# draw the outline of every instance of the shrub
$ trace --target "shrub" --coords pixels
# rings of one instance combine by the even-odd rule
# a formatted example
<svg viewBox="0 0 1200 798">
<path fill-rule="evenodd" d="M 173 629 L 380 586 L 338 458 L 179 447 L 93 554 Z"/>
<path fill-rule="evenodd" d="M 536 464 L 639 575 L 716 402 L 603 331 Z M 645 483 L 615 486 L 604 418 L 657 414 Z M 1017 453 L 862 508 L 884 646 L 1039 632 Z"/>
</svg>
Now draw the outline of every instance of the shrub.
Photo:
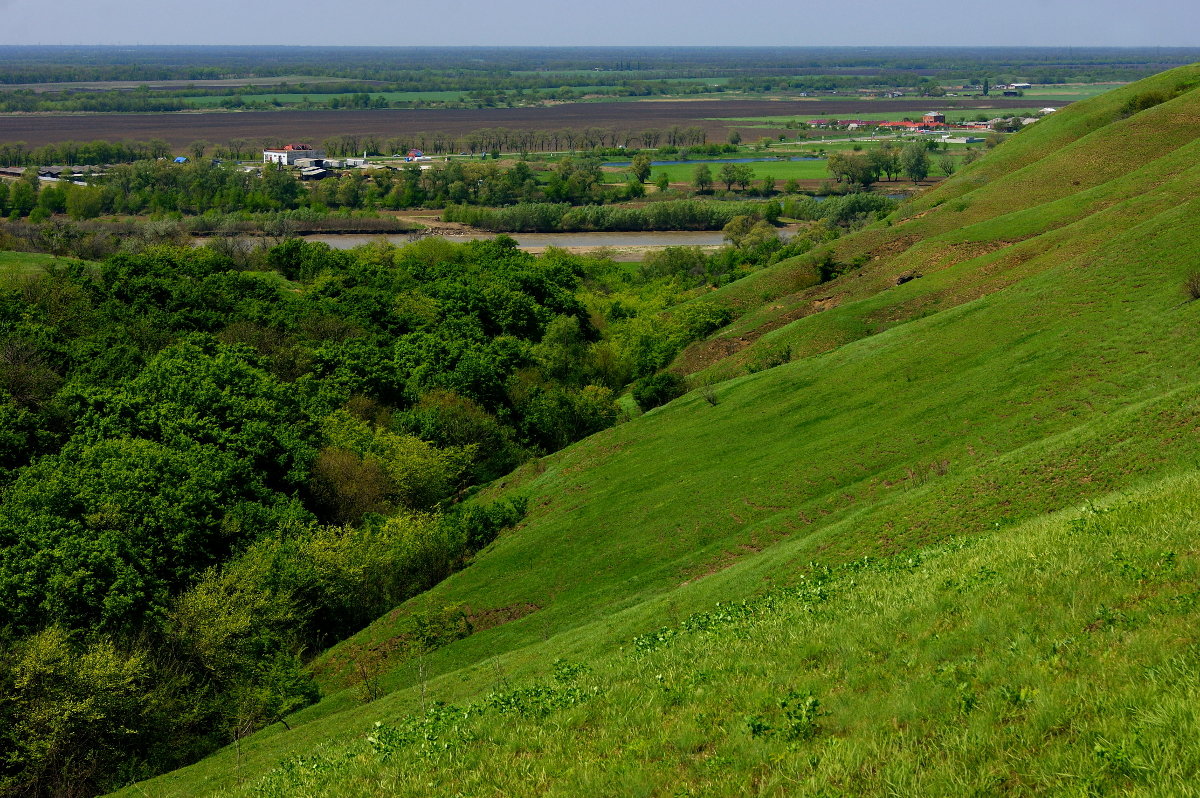
<svg viewBox="0 0 1200 798">
<path fill-rule="evenodd" d="M 681 306 L 674 313 L 676 319 L 682 327 L 688 341 L 697 340 L 729 324 L 733 318 L 733 313 L 730 308 L 710 302 L 699 302 Z"/>
<path fill-rule="evenodd" d="M 782 365 L 790 362 L 792 353 L 789 345 L 781 345 L 768 348 L 759 353 L 747 366 L 748 373 L 755 373 Z"/>
<path fill-rule="evenodd" d="M 1154 90 L 1144 92 L 1140 93 L 1128 99 L 1121 107 L 1120 114 L 1123 117 L 1128 117 L 1167 101 L 1169 97 L 1165 92 Z"/>
<path fill-rule="evenodd" d="M 1194 272 L 1187 277 L 1184 283 L 1184 290 L 1189 300 L 1195 300 L 1200 299 L 1200 272 Z"/>
<path fill-rule="evenodd" d="M 683 394 L 685 389 L 683 381 L 676 374 L 665 372 L 640 379 L 634 386 L 631 392 L 633 399 L 644 412 L 667 403 Z"/>
</svg>

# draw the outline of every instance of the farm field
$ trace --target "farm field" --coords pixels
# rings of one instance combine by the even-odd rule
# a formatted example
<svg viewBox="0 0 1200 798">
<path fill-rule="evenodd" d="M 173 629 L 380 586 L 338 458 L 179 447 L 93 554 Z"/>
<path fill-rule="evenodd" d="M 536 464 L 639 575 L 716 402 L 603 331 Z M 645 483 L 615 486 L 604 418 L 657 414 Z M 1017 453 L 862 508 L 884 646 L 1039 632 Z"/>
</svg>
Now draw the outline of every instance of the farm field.
<svg viewBox="0 0 1200 798">
<path fill-rule="evenodd" d="M 729 130 L 742 125 L 720 120 L 734 117 L 781 116 L 785 118 L 862 115 L 875 112 L 919 113 L 930 110 L 929 102 L 906 100 L 884 101 L 841 100 L 802 103 L 754 100 L 705 100 L 678 102 L 652 100 L 626 103 L 571 103 L 535 108 L 374 110 L 370 111 L 274 111 L 142 114 L 13 114 L 0 116 L 0 140 L 25 143 L 32 147 L 54 142 L 99 140 L 146 140 L 158 137 L 180 148 L 201 137 L 218 143 L 233 138 L 307 140 L 316 141 L 342 134 L 390 136 L 433 131 L 459 136 L 488 127 L 543 129 L 598 127 L 627 128 L 636 132 L 652 127 L 701 125 L 712 140 L 724 140 Z M 950 112 L 981 107 L 964 99 L 953 105 L 943 103 L 942 108 Z M 990 101 L 988 108 L 1026 108 L 1028 103 Z"/>
<path fill-rule="evenodd" d="M 1067 102 L 1073 102 L 1089 98 L 1120 87 L 1127 84 L 1121 83 L 1096 83 L 1088 84 L 1040 85 L 1025 92 L 1022 99 Z"/>
<path fill-rule="evenodd" d="M 245 102 L 269 102 L 278 101 L 284 105 L 301 103 L 306 101 L 327 102 L 332 98 L 349 99 L 354 94 L 323 94 L 296 92 L 289 92 L 283 93 L 260 93 L 239 95 Z M 410 92 L 370 92 L 371 99 L 381 97 L 390 102 L 423 100 L 432 101 L 456 101 L 467 95 L 466 91 L 414 91 Z M 217 106 L 223 101 L 231 99 L 227 96 L 194 96 L 184 98 L 187 102 L 201 106 Z"/>
<path fill-rule="evenodd" d="M 852 150 L 856 147 L 864 151 L 884 145 L 903 147 L 913 139 L 887 137 L 861 140 L 812 141 L 808 143 L 787 142 L 771 146 L 770 154 L 778 153 L 779 158 L 804 158 L 804 160 L 747 160 L 734 156 L 710 159 L 699 158 L 683 163 L 653 165 L 649 182 L 653 182 L 661 174 L 666 174 L 671 183 L 691 183 L 696 169 L 701 164 L 708 165 L 716 184 L 720 185 L 719 172 L 724 162 L 744 163 L 751 169 L 756 180 L 769 176 L 781 182 L 791 179 L 806 181 L 830 179 L 827 160 L 823 157 L 816 157 L 818 153 Z M 629 172 L 625 162 L 604 163 L 606 182 L 612 183 L 625 182 Z M 959 159 L 968 146 L 955 143 L 930 155 L 933 164 L 932 174 L 941 174 L 935 162 L 944 154 Z M 884 189 L 890 185 L 905 187 L 909 183 L 899 178 L 894 181 L 882 181 L 875 186 Z M 746 158 L 766 157 L 766 153 L 746 152 Z"/>
<path fill-rule="evenodd" d="M 998 115 L 1031 116 L 1036 114 L 1039 108 L 1025 107 L 993 106 L 981 104 L 975 108 L 967 110 L 956 109 L 946 114 L 950 121 L 962 119 L 971 120 L 981 114 L 991 115 L 993 111 Z M 810 119 L 822 117 L 814 115 L 794 115 L 788 116 L 771 115 L 752 117 L 724 117 L 717 121 L 755 123 L 744 126 L 752 128 L 761 127 L 775 129 L 785 126 L 790 122 L 807 123 Z M 845 118 L 860 118 L 873 121 L 900 121 L 907 118 L 917 119 L 925 112 L 903 111 L 875 111 L 866 108 L 861 113 L 861 117 L 841 117 Z M 942 106 L 935 99 L 926 106 L 925 111 L 942 110 Z M 1056 103 L 1059 107 L 1065 103 Z"/>
<path fill-rule="evenodd" d="M 130 90 L 144 86 L 151 89 L 222 88 L 276 86 L 285 83 L 292 87 L 299 83 L 327 84 L 351 82 L 351 78 L 305 75 L 287 75 L 274 77 L 189 80 L 101 81 L 68 81 L 60 82 L 0 84 L 0 88 L 6 91 L 28 90 L 37 93 L 52 91 L 77 90 L 93 90 L 97 91 Z"/>
<path fill-rule="evenodd" d="M 791 179 L 801 180 L 824 179 L 829 178 L 826 160 L 750 162 L 746 164 L 753 172 L 756 179 L 770 176 L 780 181 Z M 699 163 L 653 166 L 650 181 L 652 182 L 661 174 L 666 173 L 671 183 L 690 183 Z M 721 163 L 708 163 L 715 185 L 721 185 L 719 178 Z"/>
</svg>

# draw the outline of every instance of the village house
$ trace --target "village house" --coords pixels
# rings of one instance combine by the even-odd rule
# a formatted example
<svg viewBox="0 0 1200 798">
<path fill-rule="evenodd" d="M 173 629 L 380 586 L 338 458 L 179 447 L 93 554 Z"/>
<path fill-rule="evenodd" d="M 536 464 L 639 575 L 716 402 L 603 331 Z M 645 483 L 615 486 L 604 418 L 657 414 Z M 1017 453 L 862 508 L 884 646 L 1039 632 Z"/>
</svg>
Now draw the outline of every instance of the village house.
<svg viewBox="0 0 1200 798">
<path fill-rule="evenodd" d="M 313 148 L 308 144 L 296 143 L 290 143 L 281 148 L 263 149 L 263 163 L 274 163 L 286 166 L 294 166 L 298 159 L 323 159 L 324 153 Z"/>
</svg>

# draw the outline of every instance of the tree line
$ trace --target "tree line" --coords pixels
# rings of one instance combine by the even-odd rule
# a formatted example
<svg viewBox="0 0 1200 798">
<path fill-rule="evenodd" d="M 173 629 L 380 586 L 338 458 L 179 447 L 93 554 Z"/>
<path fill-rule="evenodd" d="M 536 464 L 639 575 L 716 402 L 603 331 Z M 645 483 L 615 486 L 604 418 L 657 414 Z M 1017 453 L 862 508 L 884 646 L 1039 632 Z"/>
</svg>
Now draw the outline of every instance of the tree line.
<svg viewBox="0 0 1200 798">
<path fill-rule="evenodd" d="M 632 154 L 640 149 L 703 148 L 707 143 L 707 133 L 702 127 L 673 125 L 665 128 L 621 129 L 595 126 L 578 129 L 522 130 L 503 128 L 481 128 L 464 135 L 424 132 L 388 137 L 366 134 L 344 134 L 323 139 L 321 146 L 328 156 L 383 155 L 403 154 L 415 148 L 431 154 L 590 151 L 600 148 L 627 150 Z M 0 142 L 0 166 L 95 165 L 126 163 L 163 158 L 182 152 L 197 160 L 207 156 L 218 159 L 257 159 L 262 149 L 280 145 L 275 137 L 246 138 L 234 137 L 218 144 L 200 138 L 180 151 L 161 139 L 116 142 L 104 140 L 85 142 L 65 141 L 30 148 L 25 142 Z"/>
</svg>

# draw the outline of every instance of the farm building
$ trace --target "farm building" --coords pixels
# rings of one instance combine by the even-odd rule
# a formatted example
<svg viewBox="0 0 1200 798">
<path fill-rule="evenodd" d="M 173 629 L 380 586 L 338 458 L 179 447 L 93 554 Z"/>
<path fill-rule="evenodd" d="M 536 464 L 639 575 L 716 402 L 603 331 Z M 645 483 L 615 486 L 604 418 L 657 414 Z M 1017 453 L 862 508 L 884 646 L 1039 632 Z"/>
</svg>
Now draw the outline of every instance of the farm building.
<svg viewBox="0 0 1200 798">
<path fill-rule="evenodd" d="M 298 159 L 322 159 L 324 155 L 323 151 L 317 150 L 306 144 L 292 143 L 280 148 L 263 149 L 263 163 L 275 163 L 287 166 L 295 165 Z"/>
<path fill-rule="evenodd" d="M 943 113 L 935 111 L 931 111 L 923 115 L 922 120 L 923 123 L 928 125 L 939 124 L 944 124 L 946 120 Z"/>
</svg>

